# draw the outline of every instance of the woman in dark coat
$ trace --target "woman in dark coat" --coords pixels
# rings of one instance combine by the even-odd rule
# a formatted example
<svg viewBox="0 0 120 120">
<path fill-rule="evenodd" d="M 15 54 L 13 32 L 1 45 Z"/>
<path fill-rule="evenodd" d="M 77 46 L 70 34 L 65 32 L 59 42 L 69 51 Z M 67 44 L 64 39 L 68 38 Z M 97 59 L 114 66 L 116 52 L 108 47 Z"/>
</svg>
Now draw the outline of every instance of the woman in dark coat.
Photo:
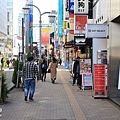
<svg viewBox="0 0 120 120">
<path fill-rule="evenodd" d="M 47 64 L 47 60 L 46 62 L 45 58 L 41 64 L 42 76 L 42 83 L 44 81 L 45 83 L 46 79 L 47 67 L 48 67 Z"/>
</svg>

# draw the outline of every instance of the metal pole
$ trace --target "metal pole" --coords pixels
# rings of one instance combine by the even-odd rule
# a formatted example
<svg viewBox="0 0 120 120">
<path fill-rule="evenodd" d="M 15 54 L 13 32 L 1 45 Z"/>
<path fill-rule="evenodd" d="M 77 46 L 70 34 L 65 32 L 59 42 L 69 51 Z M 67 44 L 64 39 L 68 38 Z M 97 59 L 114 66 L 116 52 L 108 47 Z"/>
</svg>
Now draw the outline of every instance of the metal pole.
<svg viewBox="0 0 120 120">
<path fill-rule="evenodd" d="M 39 40 L 40 38 L 39 42 L 40 40 L 39 47 L 40 47 L 39 54 L 39 58 L 41 61 L 41 37 L 42 39 L 41 34 L 41 12 L 39 8 L 35 5 L 31 4 L 26 4 L 29 6 L 33 6 L 38 9 L 39 13 Z"/>
<path fill-rule="evenodd" d="M 22 18 L 22 52 L 24 55 L 24 18 Z"/>
</svg>

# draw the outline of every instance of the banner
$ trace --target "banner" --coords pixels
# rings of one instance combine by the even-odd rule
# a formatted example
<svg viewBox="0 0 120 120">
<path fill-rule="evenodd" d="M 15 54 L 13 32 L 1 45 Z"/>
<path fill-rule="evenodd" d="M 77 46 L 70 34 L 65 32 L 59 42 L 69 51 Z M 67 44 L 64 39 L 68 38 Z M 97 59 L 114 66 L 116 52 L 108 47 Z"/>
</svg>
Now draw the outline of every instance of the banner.
<svg viewBox="0 0 120 120">
<path fill-rule="evenodd" d="M 53 39 L 54 41 L 54 32 L 53 32 L 51 33 L 50 34 L 50 44 L 53 45 L 54 43 Z"/>
<path fill-rule="evenodd" d="M 69 32 L 70 34 L 74 34 L 74 13 L 69 13 Z"/>
<path fill-rule="evenodd" d="M 74 24 L 75 22 L 74 29 L 74 34 L 85 34 L 85 26 L 87 23 L 87 15 L 74 15 Z"/>
<path fill-rule="evenodd" d="M 59 32 L 59 37 L 63 37 L 63 0 L 58 0 L 58 11 L 59 17 L 58 18 L 59 26 L 58 30 Z"/>
<path fill-rule="evenodd" d="M 42 42 L 41 43 L 45 45 L 49 44 L 50 36 L 51 28 L 49 28 L 45 27 L 47 28 L 42 28 Z"/>
<path fill-rule="evenodd" d="M 68 7 L 69 5 L 69 10 L 68 11 L 72 13 L 74 13 L 74 0 L 69 0 L 69 4 Z"/>
</svg>

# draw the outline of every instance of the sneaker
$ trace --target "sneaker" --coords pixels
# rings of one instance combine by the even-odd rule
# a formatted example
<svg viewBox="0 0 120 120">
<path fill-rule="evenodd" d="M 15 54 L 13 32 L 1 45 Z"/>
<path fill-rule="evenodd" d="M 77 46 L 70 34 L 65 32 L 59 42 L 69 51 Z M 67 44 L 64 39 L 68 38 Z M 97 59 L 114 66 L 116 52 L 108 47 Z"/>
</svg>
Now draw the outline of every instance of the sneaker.
<svg viewBox="0 0 120 120">
<path fill-rule="evenodd" d="M 33 98 L 28 100 L 31 102 L 35 101 L 34 100 Z"/>
<path fill-rule="evenodd" d="M 24 100 L 27 102 L 27 96 L 25 96 Z"/>
</svg>

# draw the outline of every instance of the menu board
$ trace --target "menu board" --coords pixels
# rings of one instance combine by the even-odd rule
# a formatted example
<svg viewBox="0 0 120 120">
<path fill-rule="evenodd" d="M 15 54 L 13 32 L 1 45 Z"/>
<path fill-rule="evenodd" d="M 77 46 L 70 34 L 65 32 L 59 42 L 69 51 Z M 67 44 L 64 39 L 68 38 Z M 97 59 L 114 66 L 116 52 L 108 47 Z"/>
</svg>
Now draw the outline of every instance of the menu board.
<svg viewBox="0 0 120 120">
<path fill-rule="evenodd" d="M 80 74 L 85 73 L 91 73 L 91 59 L 80 59 Z"/>
<path fill-rule="evenodd" d="M 94 97 L 107 97 L 106 94 L 107 93 L 106 90 L 106 74 L 105 76 L 106 72 L 105 69 L 105 64 L 94 64 Z"/>
</svg>

